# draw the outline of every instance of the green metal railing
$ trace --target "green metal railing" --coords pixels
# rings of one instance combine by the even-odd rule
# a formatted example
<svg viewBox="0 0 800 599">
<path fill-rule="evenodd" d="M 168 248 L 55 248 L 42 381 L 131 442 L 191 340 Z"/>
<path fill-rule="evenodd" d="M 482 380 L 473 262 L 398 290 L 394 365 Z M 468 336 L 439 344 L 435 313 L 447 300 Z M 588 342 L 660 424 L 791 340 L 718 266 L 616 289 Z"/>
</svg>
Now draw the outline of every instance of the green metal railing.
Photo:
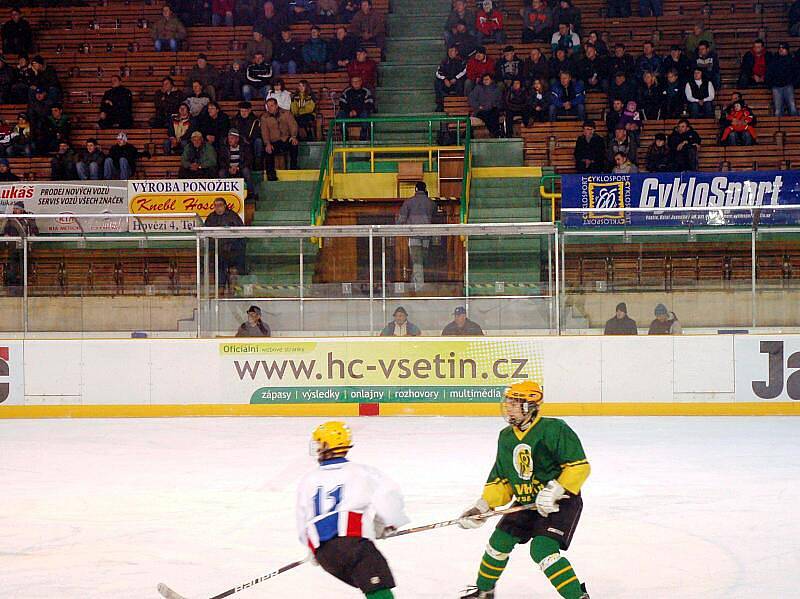
<svg viewBox="0 0 800 599">
<path fill-rule="evenodd" d="M 561 181 L 561 176 L 556 174 L 546 174 L 541 177 L 540 182 L 540 196 L 542 199 L 550 202 L 550 218 L 551 222 L 556 222 L 556 207 L 561 198 L 561 193 L 560 189 Z"/>
<path fill-rule="evenodd" d="M 321 225 L 324 221 L 326 203 L 325 191 L 334 167 L 333 157 L 335 144 L 348 144 L 348 126 L 369 124 L 369 145 L 375 146 L 376 133 L 375 128 L 376 124 L 402 124 L 423 123 L 427 124 L 427 137 L 429 146 L 433 146 L 436 137 L 445 123 L 450 131 L 449 124 L 455 124 L 456 146 L 464 145 L 464 169 L 461 198 L 461 222 L 466 222 L 471 161 L 470 141 L 471 137 L 471 125 L 470 118 L 465 116 L 432 115 L 426 116 L 351 118 L 330 120 L 327 132 L 325 147 L 320 166 L 320 170 L 312 204 L 310 216 L 311 226 Z M 335 141 L 335 134 L 340 131 L 341 141 Z M 439 124 L 436 129 L 433 124 Z"/>
</svg>

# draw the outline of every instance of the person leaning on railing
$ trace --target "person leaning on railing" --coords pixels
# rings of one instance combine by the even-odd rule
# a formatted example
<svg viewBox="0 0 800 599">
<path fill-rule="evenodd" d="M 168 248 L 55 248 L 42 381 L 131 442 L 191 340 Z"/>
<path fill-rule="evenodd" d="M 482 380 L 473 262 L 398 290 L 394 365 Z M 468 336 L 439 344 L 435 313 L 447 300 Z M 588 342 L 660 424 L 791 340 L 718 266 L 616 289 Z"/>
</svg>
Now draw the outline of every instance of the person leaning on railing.
<svg viewBox="0 0 800 599">
<path fill-rule="evenodd" d="M 245 247 L 246 243 L 244 238 L 221 238 L 219 242 L 219 254 L 217 258 L 219 267 L 219 276 L 218 287 L 225 288 L 235 281 L 236 276 L 245 273 Z M 238 214 L 229 208 L 224 198 L 220 197 L 214 199 L 214 209 L 207 217 L 204 223 L 204 227 L 243 227 L 244 223 Z"/>
</svg>

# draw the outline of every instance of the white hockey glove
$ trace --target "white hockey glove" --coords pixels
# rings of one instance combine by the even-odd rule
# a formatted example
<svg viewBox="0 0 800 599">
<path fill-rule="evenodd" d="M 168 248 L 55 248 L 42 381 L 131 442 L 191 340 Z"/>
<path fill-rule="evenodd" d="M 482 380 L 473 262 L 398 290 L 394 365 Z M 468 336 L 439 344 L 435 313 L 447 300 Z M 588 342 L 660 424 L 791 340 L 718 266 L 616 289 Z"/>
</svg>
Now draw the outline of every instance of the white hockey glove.
<svg viewBox="0 0 800 599">
<path fill-rule="evenodd" d="M 381 519 L 376 517 L 374 520 L 374 526 L 376 539 L 384 539 L 388 537 L 397 530 L 395 526 L 387 526 Z"/>
<path fill-rule="evenodd" d="M 474 503 L 475 504 L 463 512 L 460 517 L 458 524 L 462 529 L 473 529 L 482 526 L 485 522 L 485 518 L 474 518 L 477 516 L 488 513 L 490 510 L 488 503 L 482 497 Z"/>
<path fill-rule="evenodd" d="M 563 486 L 555 480 L 551 480 L 537 495 L 536 500 L 537 511 L 541 516 L 546 517 L 550 514 L 559 511 L 558 501 L 562 499 L 566 496 L 566 492 Z"/>
</svg>

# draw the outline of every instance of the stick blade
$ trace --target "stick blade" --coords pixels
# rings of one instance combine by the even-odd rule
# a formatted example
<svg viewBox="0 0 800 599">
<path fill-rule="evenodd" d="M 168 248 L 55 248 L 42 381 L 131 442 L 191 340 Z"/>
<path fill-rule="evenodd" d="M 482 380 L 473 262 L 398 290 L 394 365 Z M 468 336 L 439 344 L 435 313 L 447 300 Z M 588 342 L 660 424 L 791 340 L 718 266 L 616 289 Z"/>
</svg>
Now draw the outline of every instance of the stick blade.
<svg viewBox="0 0 800 599">
<path fill-rule="evenodd" d="M 157 585 L 157 589 L 160 595 L 166 599 L 185 599 L 187 598 L 177 593 L 164 583 L 160 583 Z"/>
</svg>

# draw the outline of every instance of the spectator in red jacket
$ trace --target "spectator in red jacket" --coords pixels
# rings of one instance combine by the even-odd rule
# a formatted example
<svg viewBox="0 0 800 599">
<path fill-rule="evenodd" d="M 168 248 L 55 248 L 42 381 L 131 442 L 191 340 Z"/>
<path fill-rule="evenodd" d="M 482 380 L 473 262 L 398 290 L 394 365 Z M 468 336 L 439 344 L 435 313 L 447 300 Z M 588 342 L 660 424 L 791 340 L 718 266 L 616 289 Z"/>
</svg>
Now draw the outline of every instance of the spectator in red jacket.
<svg viewBox="0 0 800 599">
<path fill-rule="evenodd" d="M 503 29 L 503 14 L 493 6 L 492 0 L 484 0 L 481 7 L 476 16 L 476 28 L 479 44 L 492 43 L 500 44 L 505 43 L 505 33 Z"/>
<path fill-rule="evenodd" d="M 489 74 L 494 78 L 496 66 L 495 61 L 487 56 L 485 47 L 481 46 L 477 50 L 467 63 L 467 72 L 466 76 L 467 80 L 465 84 L 465 94 L 468 95 L 476 85 L 480 83 L 484 75 Z"/>
<path fill-rule="evenodd" d="M 224 22 L 226 26 L 232 27 L 234 24 L 234 15 L 236 0 L 212 0 L 212 26 L 220 26 Z"/>
<path fill-rule="evenodd" d="M 348 77 L 352 79 L 352 77 L 360 77 L 364 86 L 374 92 L 377 82 L 377 66 L 376 62 L 369 58 L 365 48 L 361 47 L 357 49 L 355 60 L 350 62 L 347 66 Z"/>
</svg>

